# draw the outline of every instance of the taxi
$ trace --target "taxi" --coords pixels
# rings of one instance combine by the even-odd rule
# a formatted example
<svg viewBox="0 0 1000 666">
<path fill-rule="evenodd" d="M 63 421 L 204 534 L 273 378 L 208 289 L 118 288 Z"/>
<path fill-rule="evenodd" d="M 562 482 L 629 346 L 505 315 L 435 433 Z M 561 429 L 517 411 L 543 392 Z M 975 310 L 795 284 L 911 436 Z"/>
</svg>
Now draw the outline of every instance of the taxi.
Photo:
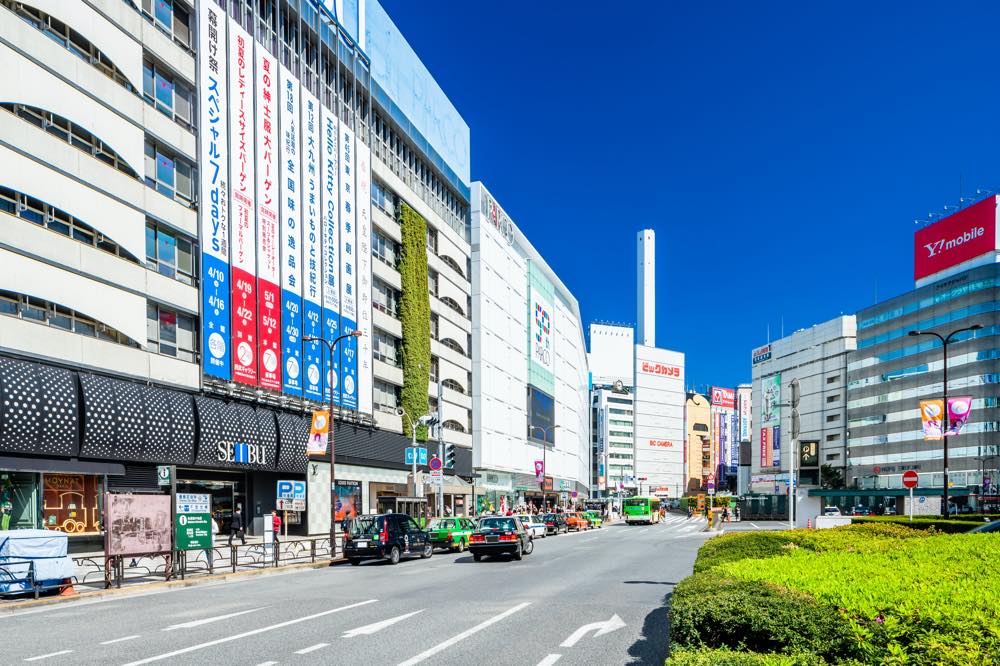
<svg viewBox="0 0 1000 666">
<path fill-rule="evenodd" d="M 590 529 L 591 527 L 591 523 L 583 514 L 576 512 L 565 512 L 564 515 L 566 519 L 568 530 L 580 531 Z"/>
<path fill-rule="evenodd" d="M 589 510 L 581 512 L 581 515 L 587 519 L 590 523 L 591 527 L 601 528 L 603 524 L 603 521 L 599 512 L 595 510 Z"/>
<path fill-rule="evenodd" d="M 475 528 L 475 523 L 471 519 L 460 517 L 443 517 L 431 519 L 426 528 L 434 548 L 445 548 L 463 552 L 469 543 L 471 535 Z"/>
</svg>

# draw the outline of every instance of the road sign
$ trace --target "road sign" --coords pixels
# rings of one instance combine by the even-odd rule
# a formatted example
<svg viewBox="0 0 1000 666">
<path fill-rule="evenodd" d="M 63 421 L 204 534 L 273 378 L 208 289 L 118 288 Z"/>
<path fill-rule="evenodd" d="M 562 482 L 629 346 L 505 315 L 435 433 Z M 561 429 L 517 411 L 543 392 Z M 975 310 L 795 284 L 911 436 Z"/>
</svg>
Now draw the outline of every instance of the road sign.
<svg viewBox="0 0 1000 666">
<path fill-rule="evenodd" d="M 427 449 L 423 447 L 405 447 L 405 464 L 411 465 L 414 464 L 414 451 L 416 451 L 416 464 L 421 465 L 427 465 Z"/>
<path fill-rule="evenodd" d="M 712 476 L 710 478 L 707 484 L 707 491 L 709 495 L 714 495 L 715 493 L 715 484 Z"/>
<path fill-rule="evenodd" d="M 432 468 L 430 473 L 427 478 L 428 478 L 428 483 L 431 485 L 443 486 L 443 474 L 441 470 Z M 431 461 L 439 459 L 435 458 Z"/>
<path fill-rule="evenodd" d="M 715 477 L 714 473 L 710 473 L 707 480 L 710 482 L 714 482 L 716 477 Z"/>
<path fill-rule="evenodd" d="M 276 501 L 276 509 L 280 511 L 292 511 L 301 512 L 306 510 L 306 504 L 305 500 L 279 498 Z"/>
<path fill-rule="evenodd" d="M 159 465 L 157 468 L 157 481 L 159 486 L 171 486 L 171 465 Z"/>
<path fill-rule="evenodd" d="M 914 488 L 918 485 L 919 477 L 917 472 L 913 470 L 908 470 L 903 474 L 902 479 L 903 486 L 906 488 Z"/>
<path fill-rule="evenodd" d="M 177 493 L 176 498 L 175 539 L 177 550 L 207 549 L 212 547 L 211 512 L 210 514 L 211 503 L 210 494 Z"/>
<path fill-rule="evenodd" d="M 443 467 L 443 463 L 441 459 L 435 455 L 436 456 L 431 457 L 428 463 L 430 470 L 435 471 L 440 471 Z"/>
<path fill-rule="evenodd" d="M 922 504 L 926 502 L 926 497 L 922 496 L 918 498 L 918 503 Z"/>
</svg>

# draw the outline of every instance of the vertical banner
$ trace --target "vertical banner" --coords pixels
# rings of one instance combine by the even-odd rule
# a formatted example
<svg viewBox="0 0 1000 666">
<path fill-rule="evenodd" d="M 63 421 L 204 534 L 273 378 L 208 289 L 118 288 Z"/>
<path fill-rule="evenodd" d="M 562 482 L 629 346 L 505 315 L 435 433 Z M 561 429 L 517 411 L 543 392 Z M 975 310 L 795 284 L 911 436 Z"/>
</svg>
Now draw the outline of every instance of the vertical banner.
<svg viewBox="0 0 1000 666">
<path fill-rule="evenodd" d="M 778 373 L 761 379 L 761 426 L 771 426 L 780 425 L 781 375 Z"/>
<path fill-rule="evenodd" d="M 283 66 L 279 66 L 279 117 L 281 154 L 280 159 L 280 255 L 282 356 L 284 360 L 282 392 L 299 396 L 303 395 L 301 346 L 302 316 L 302 247 L 300 151 L 300 124 L 299 81 Z"/>
<path fill-rule="evenodd" d="M 335 112 L 321 106 L 320 144 L 321 182 L 321 217 L 323 252 L 322 292 L 323 296 L 323 336 L 332 343 L 340 334 L 339 318 L 340 310 L 339 287 L 339 256 L 338 211 L 339 207 L 338 122 Z M 325 360 L 325 401 L 333 400 L 334 404 L 341 405 L 339 386 L 339 357 L 330 358 L 327 349 L 322 349 Z"/>
<path fill-rule="evenodd" d="M 227 57 L 225 12 L 212 2 L 202 2 L 200 6 L 199 23 L 199 106 L 201 135 L 200 156 L 200 224 L 201 232 L 203 373 L 227 381 L 231 379 L 229 304 L 230 300 L 228 164 L 229 160 L 227 118 L 226 74 L 224 67 Z"/>
<path fill-rule="evenodd" d="M 920 402 L 920 410 L 925 440 L 937 440 L 942 439 L 943 427 L 943 423 L 944 403 L 942 399 L 933 399 L 931 400 L 925 400 Z"/>
<path fill-rule="evenodd" d="M 301 149 L 303 162 L 302 233 L 303 279 L 303 337 L 323 337 L 322 322 L 322 249 L 320 161 L 320 110 L 318 99 L 302 86 L 301 91 L 302 119 L 302 138 Z M 318 401 L 323 400 L 323 353 L 322 342 L 305 342 L 303 346 L 303 361 L 305 370 L 303 390 L 306 398 Z"/>
<path fill-rule="evenodd" d="M 555 396 L 553 334 L 554 288 L 544 273 L 532 261 L 529 265 L 529 284 L 530 290 L 528 320 L 529 326 L 528 351 L 529 349 L 528 379 L 529 383 L 539 388 L 551 396 Z"/>
<path fill-rule="evenodd" d="M 735 411 L 730 414 L 731 421 L 730 434 L 731 432 L 730 444 L 731 448 L 729 456 L 731 471 L 736 472 L 740 464 L 740 441 L 738 437 L 739 429 L 739 417 Z"/>
<path fill-rule="evenodd" d="M 372 310 L 371 295 L 372 291 L 371 206 L 371 151 L 362 141 L 357 141 L 355 150 L 356 164 L 357 199 L 356 203 L 357 217 L 357 324 L 363 335 L 355 341 L 358 352 L 357 367 L 358 375 L 357 379 L 358 409 L 361 413 L 372 414 L 373 410 Z"/>
<path fill-rule="evenodd" d="M 959 396 L 957 397 L 949 398 L 947 402 L 948 420 L 949 426 L 946 434 L 950 436 L 955 436 L 961 434 L 962 429 L 968 421 L 971 414 L 972 403 L 973 399 L 972 396 Z"/>
<path fill-rule="evenodd" d="M 769 427 L 760 427 L 760 467 L 770 467 L 770 454 Z"/>
<path fill-rule="evenodd" d="M 353 333 L 357 324 L 356 297 L 356 261 L 355 178 L 356 168 L 354 132 L 342 123 L 339 136 L 340 160 L 340 252 L 341 268 L 340 275 L 341 335 Z M 358 408 L 357 385 L 357 349 L 356 338 L 346 338 L 340 342 L 340 373 L 341 403 L 343 407 L 354 410 Z"/>
<path fill-rule="evenodd" d="M 780 426 L 774 426 L 772 430 L 772 449 L 771 464 L 776 467 L 781 467 L 781 430 Z"/>
<path fill-rule="evenodd" d="M 312 416 L 309 440 L 307 446 L 307 455 L 325 455 L 327 450 L 329 431 L 329 413 L 326 409 L 313 412 Z"/>
<path fill-rule="evenodd" d="M 259 381 L 261 387 L 278 391 L 282 388 L 280 309 L 279 234 L 278 209 L 279 201 L 278 178 L 278 145 L 277 134 L 278 114 L 277 61 L 261 44 L 255 43 L 256 156 L 258 264 L 257 301 L 258 305 Z"/>
<path fill-rule="evenodd" d="M 229 19 L 229 61 L 230 157 L 230 244 L 232 293 L 231 320 L 233 353 L 232 378 L 236 381 L 254 386 L 258 384 L 257 362 L 256 221 L 254 139 L 253 68 L 253 41 L 234 19 Z"/>
</svg>

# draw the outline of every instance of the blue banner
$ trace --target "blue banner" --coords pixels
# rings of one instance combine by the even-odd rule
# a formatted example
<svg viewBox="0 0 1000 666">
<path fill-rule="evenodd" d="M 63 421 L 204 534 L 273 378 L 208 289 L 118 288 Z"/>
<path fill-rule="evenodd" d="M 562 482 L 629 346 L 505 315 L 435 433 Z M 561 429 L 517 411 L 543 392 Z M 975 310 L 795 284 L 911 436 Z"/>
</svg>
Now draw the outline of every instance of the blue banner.
<svg viewBox="0 0 1000 666">
<path fill-rule="evenodd" d="M 357 376 L 358 371 L 357 356 L 357 338 L 350 337 L 342 340 L 339 345 L 340 359 L 341 363 L 340 368 L 340 403 L 343 407 L 354 410 L 358 409 Z M 345 317 L 341 317 L 342 334 L 348 334 L 354 331 L 356 327 L 355 322 Z"/>
<path fill-rule="evenodd" d="M 341 401 L 339 381 L 339 354 L 334 354 L 332 365 L 327 346 L 323 345 L 322 351 L 323 355 L 325 372 L 324 377 L 324 401 L 329 403 L 333 391 L 333 404 L 341 406 Z M 323 308 L 323 337 L 332 343 L 340 335 L 339 326 L 339 317 L 337 313 Z M 338 344 L 338 353 L 344 341 Z"/>
<path fill-rule="evenodd" d="M 324 383 L 322 369 L 324 367 L 323 344 L 318 342 L 305 342 L 303 346 L 305 372 L 304 387 L 305 397 L 316 401 L 322 401 L 324 392 L 323 387 Z M 320 306 L 306 299 L 303 303 L 303 337 L 323 337 L 323 332 L 321 322 L 322 316 Z"/>
<path fill-rule="evenodd" d="M 283 392 L 299 396 L 303 396 L 302 365 L 302 345 L 301 341 L 302 321 L 302 299 L 297 295 L 286 290 L 282 290 L 282 338 L 283 358 L 285 365 L 283 376 Z"/>
<path fill-rule="evenodd" d="M 229 316 L 229 264 L 203 251 L 202 256 L 202 271 L 203 299 L 202 308 L 204 344 L 205 351 L 202 355 L 204 373 L 227 381 L 231 379 Z"/>
</svg>

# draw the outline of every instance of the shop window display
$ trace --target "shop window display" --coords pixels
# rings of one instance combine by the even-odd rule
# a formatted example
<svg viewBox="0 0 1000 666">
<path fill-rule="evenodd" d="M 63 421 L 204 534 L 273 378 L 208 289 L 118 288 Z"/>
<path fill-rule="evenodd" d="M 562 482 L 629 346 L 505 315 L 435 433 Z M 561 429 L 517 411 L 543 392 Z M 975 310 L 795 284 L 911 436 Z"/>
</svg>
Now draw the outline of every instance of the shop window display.
<svg viewBox="0 0 1000 666">
<path fill-rule="evenodd" d="M 100 533 L 101 513 L 99 504 L 102 482 L 102 477 L 77 474 L 43 474 L 43 519 L 45 529 L 62 531 L 68 534 Z"/>
<path fill-rule="evenodd" d="M 0 530 L 37 528 L 36 516 L 37 504 L 37 475 L 29 473 L 18 473 L 6 471 L 0 471 Z"/>
</svg>

